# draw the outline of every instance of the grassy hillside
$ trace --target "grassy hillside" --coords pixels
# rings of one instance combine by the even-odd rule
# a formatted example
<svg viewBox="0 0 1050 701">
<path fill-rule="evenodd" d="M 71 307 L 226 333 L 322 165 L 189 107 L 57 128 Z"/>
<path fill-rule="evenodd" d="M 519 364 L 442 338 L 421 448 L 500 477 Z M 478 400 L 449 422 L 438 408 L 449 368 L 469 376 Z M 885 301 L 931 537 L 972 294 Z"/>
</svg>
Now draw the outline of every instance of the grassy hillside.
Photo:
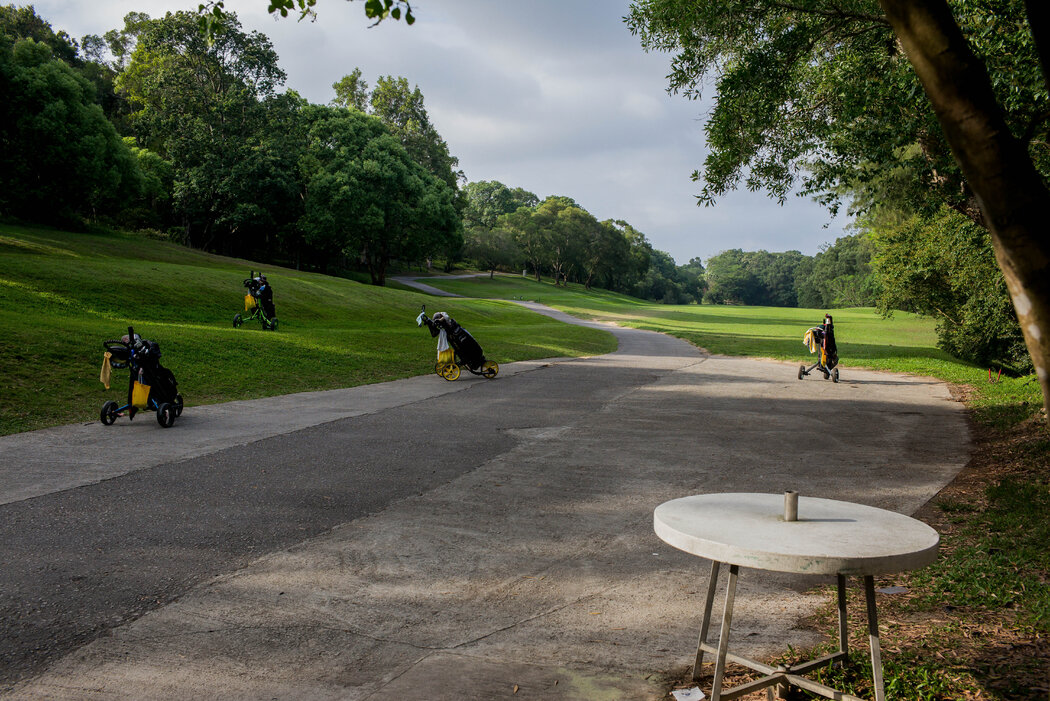
<svg viewBox="0 0 1050 701">
<path fill-rule="evenodd" d="M 264 269 L 274 288 L 280 331 L 268 333 L 255 323 L 234 330 L 231 318 L 243 308 L 243 279 L 259 265 L 128 234 L 84 234 L 0 224 L 0 352 L 7 363 L 0 402 L 0 435 L 58 424 L 94 420 L 103 401 L 117 398 L 127 371 L 115 371 L 115 385 L 107 392 L 98 380 L 104 340 L 122 336 L 130 323 L 138 333 L 161 344 L 163 364 L 175 372 L 188 406 L 303 391 L 353 386 L 432 372 L 436 345 L 428 332 L 414 324 L 422 302 L 449 312 L 480 341 L 488 357 L 498 362 L 547 357 L 605 353 L 615 348 L 615 340 L 608 333 L 561 324 L 506 302 L 475 300 L 440 300 L 414 292 L 381 288 L 315 274 L 271 267 Z"/>
<path fill-rule="evenodd" d="M 769 358 L 811 364 L 814 358 L 801 343 L 805 329 L 820 324 L 826 311 L 833 313 L 843 377 L 847 379 L 850 366 L 927 375 L 972 387 L 972 404 L 977 410 L 1011 419 L 1027 415 L 1042 405 L 1038 384 L 1031 378 L 1003 378 L 995 384 L 987 382 L 988 370 L 956 359 L 936 347 L 935 322 L 902 311 L 885 320 L 872 308 L 830 310 L 712 305 L 669 305 L 655 304 L 600 290 L 586 291 L 582 286 L 554 287 L 551 282 L 513 276 L 501 276 L 464 279 L 428 279 L 434 287 L 466 296 L 494 299 L 521 299 L 541 302 L 583 318 L 614 321 L 622 325 L 670 333 L 717 354 Z"/>
</svg>

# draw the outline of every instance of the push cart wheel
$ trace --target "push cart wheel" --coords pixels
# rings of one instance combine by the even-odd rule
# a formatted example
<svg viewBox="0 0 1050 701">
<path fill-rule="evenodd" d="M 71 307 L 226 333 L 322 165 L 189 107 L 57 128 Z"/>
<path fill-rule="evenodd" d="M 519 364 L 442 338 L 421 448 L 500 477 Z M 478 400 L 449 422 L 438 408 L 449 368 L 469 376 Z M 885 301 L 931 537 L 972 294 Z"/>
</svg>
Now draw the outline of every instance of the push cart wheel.
<svg viewBox="0 0 1050 701">
<path fill-rule="evenodd" d="M 174 424 L 177 415 L 176 412 L 176 407 L 170 403 L 162 403 L 158 408 L 156 413 L 158 423 L 161 427 L 168 428 Z"/>
<path fill-rule="evenodd" d="M 114 401 L 111 400 L 104 403 L 100 412 L 100 420 L 102 424 L 107 426 L 113 424 L 117 416 L 118 404 Z"/>
<path fill-rule="evenodd" d="M 482 366 L 481 373 L 485 378 L 490 379 L 495 378 L 499 370 L 498 364 L 492 361 L 486 361 Z"/>
<path fill-rule="evenodd" d="M 805 370 L 805 365 L 800 365 L 798 373 L 798 380 L 802 380 L 806 373 Z"/>
<path fill-rule="evenodd" d="M 270 330 L 275 331 L 278 329 L 278 320 L 277 318 L 273 318 L 270 322 L 269 326 Z"/>
<path fill-rule="evenodd" d="M 177 393 L 173 405 L 175 408 L 176 416 L 181 416 L 184 406 L 184 401 L 181 393 Z"/>
<path fill-rule="evenodd" d="M 233 324 L 234 328 L 238 328 L 242 325 L 243 321 L 241 314 L 237 313 L 233 319 Z"/>
<path fill-rule="evenodd" d="M 832 372 L 832 380 L 835 384 L 839 382 L 839 372 L 838 368 L 834 368 Z"/>
<path fill-rule="evenodd" d="M 435 363 L 435 371 L 439 376 L 443 376 L 446 363 L 440 362 Z"/>
<path fill-rule="evenodd" d="M 830 378 L 830 374 L 828 370 L 824 369 L 822 370 L 825 381 L 826 380 Z"/>
<path fill-rule="evenodd" d="M 454 363 L 446 365 L 442 377 L 448 381 L 454 381 L 458 379 L 460 375 L 460 367 Z"/>
</svg>

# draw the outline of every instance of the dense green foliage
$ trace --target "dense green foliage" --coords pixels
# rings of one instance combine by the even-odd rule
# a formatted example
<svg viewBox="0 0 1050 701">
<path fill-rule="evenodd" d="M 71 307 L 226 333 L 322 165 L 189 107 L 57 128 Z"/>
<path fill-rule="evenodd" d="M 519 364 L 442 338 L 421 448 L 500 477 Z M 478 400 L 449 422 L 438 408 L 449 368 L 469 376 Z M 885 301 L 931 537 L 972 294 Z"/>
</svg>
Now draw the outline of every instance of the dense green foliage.
<svg viewBox="0 0 1050 701">
<path fill-rule="evenodd" d="M 840 238 L 812 258 L 805 257 L 795 269 L 795 289 L 798 305 L 802 307 L 827 308 L 873 306 L 878 292 L 878 281 L 870 265 L 873 244 L 870 237 L 860 234 Z"/>
<path fill-rule="evenodd" d="M 534 208 L 541 202 L 535 194 L 520 188 L 511 188 L 498 181 L 469 182 L 464 188 L 465 205 L 462 213 L 464 227 L 482 227 L 490 229 L 496 226 L 498 218 L 502 215 L 512 213 L 521 207 Z"/>
<path fill-rule="evenodd" d="M 537 280 L 544 274 L 550 274 L 558 283 L 579 282 L 589 289 L 593 286 L 634 295 L 640 298 L 674 304 L 699 302 L 704 289 L 703 264 L 695 258 L 686 266 L 677 266 L 669 254 L 654 249 L 643 234 L 623 220 L 599 221 L 571 198 L 563 196 L 550 196 L 541 202 L 531 193 L 518 188 L 512 189 L 497 181 L 468 183 L 464 190 L 466 203 L 463 213 L 464 222 L 470 224 L 464 256 L 486 271 L 530 268 Z"/>
<path fill-rule="evenodd" d="M 360 261 L 379 285 L 392 259 L 418 260 L 438 254 L 451 258 L 462 246 L 456 160 L 428 120 L 419 89 L 410 90 L 404 78 L 382 77 L 371 94 L 362 81 L 356 87 L 373 114 L 310 105 L 293 92 L 279 92 L 285 77 L 269 39 L 258 32 L 244 32 L 233 13 L 214 17 L 211 37 L 201 35 L 197 14 L 178 11 L 155 20 L 140 12 L 128 13 L 122 29 L 83 38 L 84 51 L 62 33 L 57 34 L 29 8 L 0 7 L 0 84 L 7 98 L 0 110 L 0 138 L 13 146 L 2 153 L 0 217 L 29 221 L 104 222 L 165 232 L 173 239 L 204 250 L 324 270 L 350 268 Z M 355 138 L 349 130 L 329 129 L 335 111 L 356 124 L 368 119 L 368 139 Z M 353 202 L 333 229 L 330 207 Z M 338 84 L 337 101 L 348 88 Z"/>
<path fill-rule="evenodd" d="M 705 302 L 719 304 L 737 304 L 818 308 L 862 307 L 875 305 L 878 280 L 870 264 L 873 244 L 870 237 L 863 233 L 839 238 L 834 244 L 826 245 L 816 256 L 805 256 L 797 251 L 771 253 L 766 251 L 748 252 L 737 249 L 725 251 L 709 259 L 705 277 L 706 285 Z"/>
<path fill-rule="evenodd" d="M 137 196 L 142 189 L 141 175 L 136 161 L 96 101 L 96 88 L 84 74 L 67 61 L 75 61 L 76 49 L 64 34 L 56 34 L 30 10 L 0 7 L 0 92 L 4 97 L 0 104 L 0 217 L 34 218 L 51 222 L 67 222 L 120 208 L 125 199 Z"/>
<path fill-rule="evenodd" d="M 956 356 L 984 364 L 1003 363 L 1018 371 L 1031 372 L 1031 364 L 1003 276 L 996 263 L 988 231 L 947 208 L 934 218 L 914 218 L 901 226 L 874 232 L 876 255 L 873 263 L 882 287 L 878 305 L 886 312 L 896 309 L 915 311 L 937 319 L 940 347 Z"/>
<path fill-rule="evenodd" d="M 391 259 L 413 260 L 421 258 L 431 251 L 458 244 L 459 220 L 452 201 L 452 190 L 411 157 L 394 136 L 389 134 L 382 122 L 359 111 L 340 108 L 311 107 L 304 111 L 310 124 L 307 151 L 299 163 L 309 195 L 306 201 L 306 213 L 300 223 L 307 242 L 313 250 L 329 251 L 333 257 L 345 250 L 360 250 L 374 284 L 383 284 Z"/>
<path fill-rule="evenodd" d="M 933 213 L 943 204 L 981 218 L 972 193 L 968 190 L 925 95 L 876 0 L 805 0 L 791 3 L 745 0 L 688 3 L 677 0 L 638 0 L 633 3 L 627 26 L 640 37 L 644 49 L 673 52 L 669 89 L 697 98 L 708 91 L 718 96 L 704 123 L 711 152 L 693 178 L 704 181 L 701 199 L 708 202 L 736 186 L 743 177 L 751 190 L 763 189 L 783 200 L 795 185 L 831 204 L 841 201 L 843 185 L 862 190 L 877 188 L 878 200 Z M 1041 172 L 1050 174 L 1050 156 L 1043 145 L 1050 125 L 1041 116 L 1050 104 L 1022 0 L 955 0 L 952 12 L 978 57 L 984 61 L 1014 134 L 1024 135 Z M 907 177 L 886 177 L 895 171 Z"/>
<path fill-rule="evenodd" d="M 103 340 L 120 337 L 129 326 L 162 346 L 163 364 L 173 370 L 190 408 L 199 404 L 360 385 L 433 372 L 435 341 L 413 322 L 422 302 L 433 301 L 425 295 L 278 267 L 264 269 L 273 287 L 280 331 L 268 333 L 255 324 L 233 329 L 232 317 L 244 308 L 242 281 L 258 263 L 215 255 L 138 235 L 111 233 L 74 233 L 0 224 L 0 325 L 0 353 L 10 361 L 0 402 L 0 435 L 76 421 L 96 421 L 101 403 L 118 397 L 127 372 L 114 371 L 114 387 L 107 392 L 99 382 Z M 438 307 L 450 313 L 480 341 L 487 356 L 496 362 L 610 352 L 616 341 L 606 332 L 563 324 L 508 303 L 446 299 Z"/>
</svg>

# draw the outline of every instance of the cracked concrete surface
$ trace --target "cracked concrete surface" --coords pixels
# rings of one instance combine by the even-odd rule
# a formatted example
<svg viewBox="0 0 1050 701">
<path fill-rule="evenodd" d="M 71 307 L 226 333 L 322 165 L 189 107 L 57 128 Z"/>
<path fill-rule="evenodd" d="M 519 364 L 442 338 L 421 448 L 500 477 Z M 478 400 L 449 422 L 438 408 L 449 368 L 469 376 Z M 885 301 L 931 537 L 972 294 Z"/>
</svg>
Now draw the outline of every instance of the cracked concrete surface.
<svg viewBox="0 0 1050 701">
<path fill-rule="evenodd" d="M 963 416 L 943 385 L 928 379 L 842 369 L 843 382 L 797 381 L 792 364 L 704 356 L 681 341 L 646 332 L 616 328 L 622 346 L 616 354 L 552 364 L 561 369 L 630 366 L 652 369 L 651 380 L 613 393 L 600 409 L 571 424 L 514 429 L 514 447 L 435 489 L 405 499 L 192 589 L 177 601 L 84 646 L 3 697 L 24 699 L 189 698 L 414 699 L 588 699 L 657 698 L 659 672 L 687 664 L 693 655 L 709 565 L 660 542 L 652 532 L 652 510 L 665 500 L 699 492 L 799 490 L 804 495 L 850 500 L 911 514 L 949 481 L 965 463 L 968 438 Z M 743 570 L 734 620 L 734 649 L 759 657 L 818 642 L 813 634 L 794 627 L 824 599 L 806 590 L 822 579 Z"/>
</svg>

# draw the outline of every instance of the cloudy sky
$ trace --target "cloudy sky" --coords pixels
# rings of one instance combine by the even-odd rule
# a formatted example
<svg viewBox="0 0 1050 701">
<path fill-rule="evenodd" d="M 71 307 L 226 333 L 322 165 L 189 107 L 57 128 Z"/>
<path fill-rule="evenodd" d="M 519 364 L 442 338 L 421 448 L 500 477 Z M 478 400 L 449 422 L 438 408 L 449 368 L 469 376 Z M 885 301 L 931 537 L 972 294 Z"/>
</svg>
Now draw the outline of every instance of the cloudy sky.
<svg viewBox="0 0 1050 701">
<path fill-rule="evenodd" d="M 318 21 L 276 20 L 266 12 L 267 0 L 227 0 L 226 9 L 236 11 L 245 29 L 261 31 L 271 38 L 287 76 L 286 86 L 317 104 L 332 100 L 332 84 L 358 66 L 370 86 L 381 75 L 402 76 L 421 89 L 430 116 L 469 180 L 495 180 L 536 193 L 541 199 L 553 194 L 570 196 L 599 219 L 625 219 L 681 264 L 696 256 L 705 260 L 725 249 L 817 252 L 820 245 L 842 236 L 846 218 L 834 218 L 810 200 L 793 197 L 782 207 L 761 193 L 738 192 L 722 198 L 715 207 L 696 207 L 698 186 L 689 179 L 707 154 L 702 130 L 703 104 L 665 93 L 670 56 L 644 53 L 621 19 L 628 13 L 628 0 L 412 0 L 416 24 L 388 21 L 369 29 L 362 1 L 318 0 Z M 170 10 L 195 9 L 199 0 L 34 0 L 38 15 L 76 38 L 121 27 L 125 13 L 138 10 L 156 18 Z"/>
</svg>

